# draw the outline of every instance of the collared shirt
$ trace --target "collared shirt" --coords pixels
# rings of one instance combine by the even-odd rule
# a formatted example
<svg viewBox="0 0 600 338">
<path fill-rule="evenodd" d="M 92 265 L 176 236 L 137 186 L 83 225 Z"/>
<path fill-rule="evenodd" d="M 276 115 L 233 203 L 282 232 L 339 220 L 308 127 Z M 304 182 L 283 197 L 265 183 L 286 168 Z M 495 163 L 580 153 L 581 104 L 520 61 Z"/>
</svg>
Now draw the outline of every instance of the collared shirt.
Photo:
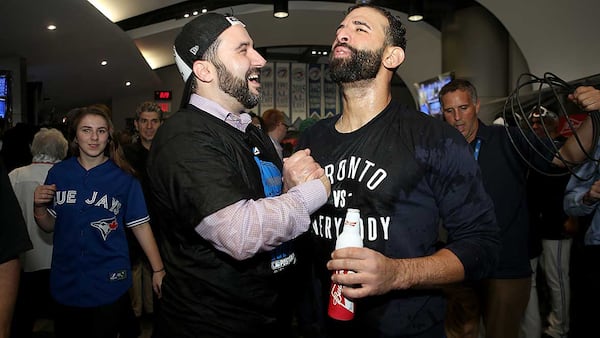
<svg viewBox="0 0 600 338">
<path fill-rule="evenodd" d="M 584 245 L 600 245 L 600 201 L 588 206 L 583 201 L 583 197 L 590 189 L 593 184 L 600 179 L 600 169 L 595 161 L 588 161 L 577 169 L 570 179 L 565 190 L 564 203 L 563 207 L 567 214 L 573 216 L 582 216 L 589 215 L 596 211 L 589 227 L 585 234 L 584 241 Z M 593 158 L 597 159 L 600 158 L 600 146 L 597 146 Z"/>
<path fill-rule="evenodd" d="M 326 202 L 327 198 L 324 187 L 319 180 L 313 180 L 294 187 L 286 193 L 276 197 L 256 200 L 242 200 L 219 210 L 203 219 L 196 228 L 196 232 L 209 241 L 218 249 L 239 260 L 246 259 L 261 251 L 270 250 L 284 242 L 293 239 L 307 231 L 310 221 L 309 215 Z M 251 121 L 251 116 L 246 113 L 231 113 L 215 102 L 195 94 L 191 95 L 190 104 L 224 121 L 243 132 Z"/>
<path fill-rule="evenodd" d="M 273 144 L 280 158 L 283 158 L 283 148 L 281 144 L 276 140 L 271 137 L 269 137 Z"/>
<path fill-rule="evenodd" d="M 230 112 L 217 103 L 196 94 L 192 94 L 189 103 L 206 112 L 224 121 L 230 125 L 243 132 L 245 132 L 248 125 L 252 122 L 250 115 L 246 113 L 236 113 Z"/>
</svg>

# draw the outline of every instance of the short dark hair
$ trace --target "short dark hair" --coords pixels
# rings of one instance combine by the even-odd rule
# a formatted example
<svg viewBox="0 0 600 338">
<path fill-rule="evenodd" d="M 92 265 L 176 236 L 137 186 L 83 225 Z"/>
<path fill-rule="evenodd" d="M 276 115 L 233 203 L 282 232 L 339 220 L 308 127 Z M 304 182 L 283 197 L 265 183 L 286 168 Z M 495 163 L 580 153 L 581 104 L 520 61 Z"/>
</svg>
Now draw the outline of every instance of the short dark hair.
<svg viewBox="0 0 600 338">
<path fill-rule="evenodd" d="M 439 93 L 438 99 L 442 104 L 442 98 L 445 94 L 453 92 L 459 90 L 468 92 L 473 102 L 474 103 L 478 101 L 478 96 L 477 91 L 475 87 L 472 83 L 467 80 L 463 79 L 454 79 L 442 87 Z"/>
<path fill-rule="evenodd" d="M 406 29 L 398 17 L 393 15 L 390 11 L 382 7 L 371 4 L 360 4 L 349 7 L 346 14 L 348 14 L 355 9 L 363 7 L 367 7 L 375 9 L 388 19 L 388 25 L 385 32 L 386 37 L 386 41 L 385 41 L 388 46 L 396 46 L 400 47 L 404 50 L 406 50 Z"/>
<path fill-rule="evenodd" d="M 157 103 L 150 101 L 140 103 L 136 109 L 135 119 L 138 121 L 142 112 L 154 112 L 159 114 L 159 119 L 163 121 L 163 116 L 164 112 L 163 111 Z"/>
</svg>

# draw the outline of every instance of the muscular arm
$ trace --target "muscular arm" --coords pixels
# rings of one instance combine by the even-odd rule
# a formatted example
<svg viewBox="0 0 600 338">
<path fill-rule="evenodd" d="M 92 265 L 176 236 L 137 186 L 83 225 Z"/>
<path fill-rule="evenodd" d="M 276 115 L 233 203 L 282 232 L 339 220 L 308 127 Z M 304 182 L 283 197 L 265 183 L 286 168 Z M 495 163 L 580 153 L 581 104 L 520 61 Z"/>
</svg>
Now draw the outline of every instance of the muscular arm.
<svg viewBox="0 0 600 338">
<path fill-rule="evenodd" d="M 560 148 L 559 153 L 560 157 L 564 159 L 568 163 L 575 163 L 573 164 L 581 163 L 589 159 L 586 153 L 590 154 L 593 150 L 593 127 L 591 119 L 589 115 L 582 123 L 575 133 L 567 139 L 562 147 Z M 565 164 L 562 160 L 557 157 L 555 157 L 552 162 L 555 165 L 563 167 Z M 578 139 L 574 136 L 577 135 Z"/>
<path fill-rule="evenodd" d="M 356 272 L 352 274 L 332 274 L 333 282 L 344 285 L 361 285 L 361 288 L 344 288 L 343 292 L 345 296 L 352 298 L 360 298 L 368 296 L 384 294 L 392 290 L 400 290 L 417 287 L 432 287 L 464 280 L 464 267 L 456 255 L 449 250 L 443 248 L 431 256 L 406 259 L 394 259 L 386 257 L 380 253 L 367 248 L 347 248 L 334 251 L 332 259 L 326 266 L 330 270 L 348 269 Z"/>
<path fill-rule="evenodd" d="M 567 161 L 575 163 L 580 163 L 588 159 L 586 153 L 592 152 L 595 145 L 592 144 L 594 132 L 590 115 L 588 116 L 576 131 L 579 143 L 575 135 L 570 136 L 560 150 L 560 155 Z M 568 98 L 581 107 L 582 110 L 597 114 L 600 109 L 600 90 L 590 86 L 579 86 Z M 553 160 L 554 165 L 564 166 L 563 162 L 557 158 Z"/>
<path fill-rule="evenodd" d="M 0 264 L 0 338 L 4 338 L 9 337 L 10 327 L 14 306 L 16 300 L 18 288 L 20 272 L 20 261 L 16 258 Z"/>
</svg>

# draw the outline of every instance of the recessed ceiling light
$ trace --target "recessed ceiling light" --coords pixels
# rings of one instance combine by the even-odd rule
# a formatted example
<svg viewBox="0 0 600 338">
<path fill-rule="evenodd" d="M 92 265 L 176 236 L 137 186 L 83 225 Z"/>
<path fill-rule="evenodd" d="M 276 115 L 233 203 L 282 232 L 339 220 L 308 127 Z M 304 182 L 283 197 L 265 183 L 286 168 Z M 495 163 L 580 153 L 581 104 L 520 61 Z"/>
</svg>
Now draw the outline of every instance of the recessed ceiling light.
<svg viewBox="0 0 600 338">
<path fill-rule="evenodd" d="M 424 19 L 423 15 L 417 14 L 412 15 L 408 16 L 408 20 L 412 22 L 418 22 Z"/>
<path fill-rule="evenodd" d="M 202 13 L 206 13 L 208 10 L 205 8 L 203 8 L 202 11 Z"/>
<path fill-rule="evenodd" d="M 184 16 L 184 18 L 187 18 L 191 15 L 189 13 L 185 13 Z"/>
<path fill-rule="evenodd" d="M 125 84 L 125 86 L 131 86 L 132 83 L 130 81 L 126 81 Z"/>
<path fill-rule="evenodd" d="M 192 15 L 196 16 L 200 13 L 198 11 L 194 11 L 192 14 Z"/>
<path fill-rule="evenodd" d="M 328 55 L 328 53 L 329 52 L 325 51 L 324 50 L 323 55 Z"/>
<path fill-rule="evenodd" d="M 102 60 L 100 64 L 103 66 L 105 66 L 109 63 L 105 60 Z"/>
<path fill-rule="evenodd" d="M 57 28 L 57 26 L 53 24 L 51 24 L 47 26 L 47 29 L 50 30 L 56 30 Z"/>
</svg>

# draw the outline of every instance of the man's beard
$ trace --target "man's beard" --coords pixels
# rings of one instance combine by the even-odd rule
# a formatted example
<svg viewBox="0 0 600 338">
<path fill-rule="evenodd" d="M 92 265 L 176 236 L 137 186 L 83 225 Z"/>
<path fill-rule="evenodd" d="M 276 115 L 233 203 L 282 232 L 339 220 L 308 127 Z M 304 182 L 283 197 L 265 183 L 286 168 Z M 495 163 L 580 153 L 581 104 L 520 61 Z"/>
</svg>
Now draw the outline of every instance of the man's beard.
<svg viewBox="0 0 600 338">
<path fill-rule="evenodd" d="M 334 53 L 331 53 L 330 62 L 330 75 L 332 80 L 337 83 L 347 83 L 371 79 L 375 78 L 380 66 L 384 49 L 383 47 L 376 51 L 358 50 L 343 43 L 336 45 L 337 46 L 343 46 L 347 48 L 352 52 L 349 59 L 338 58 L 334 58 Z"/>
<path fill-rule="evenodd" d="M 216 69 L 219 82 L 219 88 L 224 92 L 228 94 L 242 104 L 245 108 L 250 109 L 256 106 L 260 100 L 260 94 L 252 94 L 249 88 L 247 78 L 255 70 L 249 69 L 244 79 L 236 78 L 232 73 L 227 70 L 225 66 L 220 60 L 217 60 L 213 63 Z"/>
</svg>

